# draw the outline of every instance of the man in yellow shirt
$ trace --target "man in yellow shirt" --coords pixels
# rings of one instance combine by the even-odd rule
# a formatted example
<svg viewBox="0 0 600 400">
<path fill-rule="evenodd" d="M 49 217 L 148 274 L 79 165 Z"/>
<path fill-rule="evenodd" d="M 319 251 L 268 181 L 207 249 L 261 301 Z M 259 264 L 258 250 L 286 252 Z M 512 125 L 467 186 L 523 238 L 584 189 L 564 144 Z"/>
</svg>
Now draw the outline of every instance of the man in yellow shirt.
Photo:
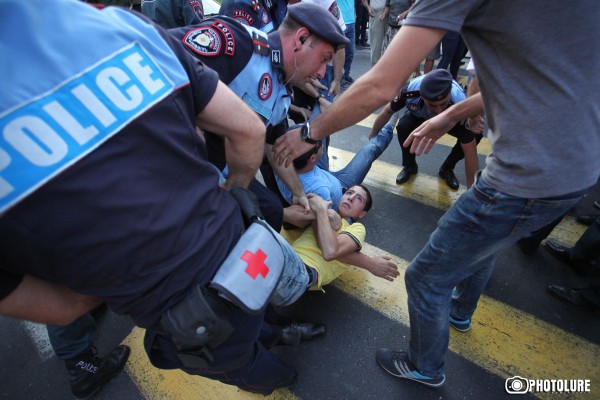
<svg viewBox="0 0 600 400">
<path fill-rule="evenodd" d="M 307 194 L 312 214 L 306 217 L 311 219 L 311 224 L 291 246 L 303 263 L 286 263 L 283 275 L 270 301 L 274 305 L 288 305 L 293 303 L 307 290 L 318 290 L 338 277 L 354 265 L 364 268 L 376 276 L 391 281 L 398 276 L 397 266 L 387 256 L 371 257 L 360 252 L 365 240 L 366 230 L 363 224 L 354 221 L 364 217 L 372 205 L 372 198 L 367 188 L 362 185 L 353 185 L 343 194 L 336 212 L 330 209 L 331 201 L 327 201 L 315 194 Z M 298 214 L 304 214 L 304 209 L 296 205 Z M 363 258 L 368 258 L 369 262 L 364 262 Z"/>
</svg>

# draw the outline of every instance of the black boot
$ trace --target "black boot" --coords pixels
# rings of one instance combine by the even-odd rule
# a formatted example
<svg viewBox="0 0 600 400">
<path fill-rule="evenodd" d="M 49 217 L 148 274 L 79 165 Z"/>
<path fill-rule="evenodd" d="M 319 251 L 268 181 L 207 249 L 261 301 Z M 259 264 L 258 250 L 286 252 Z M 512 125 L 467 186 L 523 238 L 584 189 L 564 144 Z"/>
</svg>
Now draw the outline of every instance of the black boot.
<svg viewBox="0 0 600 400">
<path fill-rule="evenodd" d="M 70 380 L 71 390 L 74 396 L 79 399 L 85 399 L 92 395 L 102 388 L 105 384 L 119 373 L 123 368 L 130 354 L 130 348 L 124 345 L 120 345 L 104 358 L 100 358 L 96 356 L 96 349 L 94 348 L 71 359 L 65 361 L 65 365 L 69 375 Z"/>
</svg>

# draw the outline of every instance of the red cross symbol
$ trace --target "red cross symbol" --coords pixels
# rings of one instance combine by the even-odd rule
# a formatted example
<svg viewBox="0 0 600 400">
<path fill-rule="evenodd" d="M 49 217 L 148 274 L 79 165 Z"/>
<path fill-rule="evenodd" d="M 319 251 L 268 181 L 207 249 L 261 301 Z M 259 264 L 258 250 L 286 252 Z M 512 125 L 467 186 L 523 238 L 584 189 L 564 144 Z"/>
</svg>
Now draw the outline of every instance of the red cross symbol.
<svg viewBox="0 0 600 400">
<path fill-rule="evenodd" d="M 255 253 L 251 253 L 247 249 L 241 257 L 242 260 L 247 262 L 248 266 L 245 270 L 246 273 L 255 280 L 259 274 L 264 278 L 268 275 L 269 269 L 264 262 L 266 258 L 266 254 L 260 249 Z"/>
</svg>

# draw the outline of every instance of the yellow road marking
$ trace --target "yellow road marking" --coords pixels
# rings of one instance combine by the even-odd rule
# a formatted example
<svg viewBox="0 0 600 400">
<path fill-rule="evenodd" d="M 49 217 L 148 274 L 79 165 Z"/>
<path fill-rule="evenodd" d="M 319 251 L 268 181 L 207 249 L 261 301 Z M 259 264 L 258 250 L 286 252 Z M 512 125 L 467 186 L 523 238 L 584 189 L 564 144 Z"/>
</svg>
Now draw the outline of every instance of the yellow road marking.
<svg viewBox="0 0 600 400">
<path fill-rule="evenodd" d="M 491 146 L 488 139 L 485 136 L 481 141 L 477 147 L 478 154 L 485 156 L 491 152 Z M 456 143 L 456 138 L 449 135 L 443 135 L 436 143 L 451 147 L 453 147 Z M 357 125 L 369 128 L 372 128 L 374 122 L 378 114 L 371 114 L 366 118 L 358 123 Z M 396 135 L 395 126 L 394 128 L 394 132 Z"/>
<path fill-rule="evenodd" d="M 472 330 L 467 333 L 459 333 L 451 329 L 450 350 L 490 372 L 505 379 L 517 375 L 530 379 L 591 379 L 591 393 L 572 393 L 567 395 L 536 393 L 542 399 L 570 399 L 599 398 L 600 394 L 600 346 L 565 331 L 524 312 L 486 296 L 482 296 L 474 316 Z M 392 257 L 399 267 L 401 274 L 393 283 L 374 276 L 363 269 L 353 268 L 334 281 L 334 285 L 359 301 L 404 325 L 409 325 L 407 298 L 404 282 L 404 272 L 409 262 L 387 253 L 376 247 L 367 244 L 362 248 L 365 253 L 373 256 L 386 255 Z M 381 342 L 396 348 L 407 348 L 408 337 L 391 342 Z M 392 331 L 389 338 L 397 338 Z"/>
<path fill-rule="evenodd" d="M 450 190 L 441 179 L 420 172 L 409 181 L 401 185 L 395 184 L 395 179 L 402 167 L 381 161 L 375 161 L 372 166 L 364 182 L 367 186 L 379 188 L 393 194 L 398 195 L 441 210 L 447 210 L 462 194 L 467 189 L 462 184 L 457 191 Z M 574 218 L 566 216 L 548 237 L 567 246 L 573 246 L 587 227 L 576 222 Z M 339 170 L 348 164 L 355 154 L 355 153 L 329 146 L 330 170 Z"/>
<path fill-rule="evenodd" d="M 128 374 L 139 389 L 146 400 L 162 400 L 166 399 L 177 400 L 189 400 L 193 399 L 210 400 L 234 400 L 238 399 L 259 400 L 299 400 L 291 391 L 281 389 L 268 396 L 264 396 L 243 391 L 236 387 L 198 376 L 189 375 L 180 370 L 160 370 L 151 365 L 146 355 L 143 344 L 144 330 L 136 327 L 124 341 L 125 344 L 131 347 L 131 353 L 126 366 Z"/>
<path fill-rule="evenodd" d="M 475 315 L 473 330 L 466 334 L 451 333 L 450 350 L 495 374 L 505 378 L 518 375 L 532 379 L 592 379 L 592 397 L 598 392 L 597 386 L 600 382 L 600 347 L 518 310 L 483 295 Z M 178 370 L 170 371 L 157 369 L 149 363 L 143 347 L 143 329 L 135 328 L 123 342 L 133 348 L 126 368 L 130 376 L 147 400 L 172 399 L 256 399 L 293 400 L 300 399 L 288 390 L 279 390 L 266 397 L 242 391 L 235 387 L 201 377 L 188 375 Z M 400 268 L 401 275 L 395 282 L 391 283 L 375 277 L 366 271 L 356 268 L 351 270 L 335 281 L 334 285 L 365 304 L 404 325 L 408 325 L 407 297 L 403 282 L 403 274 L 409 262 L 366 243 L 363 251 L 371 255 L 385 254 L 393 258 Z M 414 180 L 403 185 L 395 185 L 395 178 L 401 167 L 377 161 L 365 179 L 366 184 L 445 211 L 464 192 L 464 186 L 455 192 L 450 190 L 439 179 L 419 173 Z M 550 235 L 566 244 L 573 244 L 586 228 L 567 217 Z M 347 164 L 354 153 L 330 147 L 332 170 L 338 169 Z M 537 394 L 542 399 L 562 398 L 549 394 Z M 586 394 L 571 394 L 570 398 L 585 398 Z M 565 363 L 565 360 L 577 360 L 576 363 Z"/>
</svg>

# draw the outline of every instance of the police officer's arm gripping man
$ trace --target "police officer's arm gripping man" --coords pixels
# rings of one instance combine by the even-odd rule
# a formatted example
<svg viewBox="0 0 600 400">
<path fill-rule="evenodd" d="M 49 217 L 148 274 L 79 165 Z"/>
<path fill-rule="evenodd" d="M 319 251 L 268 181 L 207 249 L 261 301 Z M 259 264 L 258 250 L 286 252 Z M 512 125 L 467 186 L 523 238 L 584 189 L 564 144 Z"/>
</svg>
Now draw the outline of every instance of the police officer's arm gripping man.
<svg viewBox="0 0 600 400">
<path fill-rule="evenodd" d="M 260 165 L 264 153 L 265 127 L 257 114 L 253 111 L 234 93 L 223 83 L 219 82 L 217 90 L 205 109 L 196 119 L 197 125 L 203 129 L 224 137 L 229 171 L 225 188 L 229 189 L 236 185 L 246 188 L 254 177 Z M 235 109 L 236 113 L 230 113 L 227 118 L 220 118 L 223 109 Z"/>
<path fill-rule="evenodd" d="M 196 121 L 199 127 L 221 135 L 225 138 L 227 150 L 231 156 L 230 171 L 225 187 L 230 188 L 234 186 L 247 187 L 250 181 L 254 177 L 262 159 L 265 127 L 256 114 L 251 110 L 220 81 L 214 95 L 204 110 L 197 116 Z M 5 275 L 0 272 L 3 281 L 0 290 L 0 315 L 57 325 L 67 324 L 100 304 L 100 299 L 75 292 L 66 287 L 41 280 L 31 275 L 19 276 Z M 225 107 L 236 107 L 237 113 L 229 118 L 218 118 L 219 112 Z"/>
</svg>

